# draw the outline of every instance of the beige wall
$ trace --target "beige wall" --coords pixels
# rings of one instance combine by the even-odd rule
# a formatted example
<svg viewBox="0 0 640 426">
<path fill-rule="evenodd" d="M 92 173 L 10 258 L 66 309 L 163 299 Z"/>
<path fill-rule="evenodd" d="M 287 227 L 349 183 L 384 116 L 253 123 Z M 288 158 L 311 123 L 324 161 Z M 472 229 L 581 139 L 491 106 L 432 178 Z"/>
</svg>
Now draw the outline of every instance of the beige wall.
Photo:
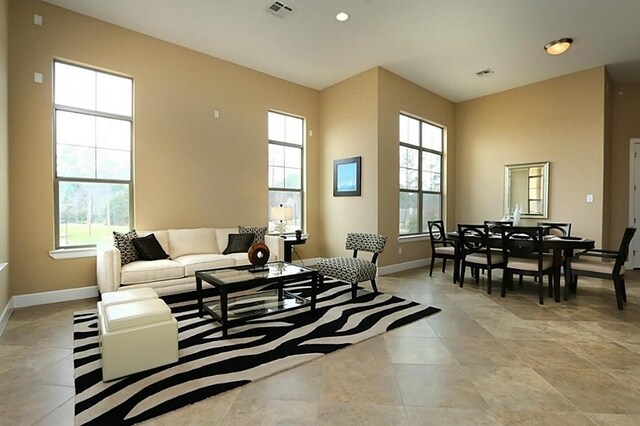
<svg viewBox="0 0 640 426">
<path fill-rule="evenodd" d="M 454 215 L 455 181 L 455 154 L 457 149 L 455 128 L 456 118 L 455 104 L 380 67 L 378 100 L 379 108 L 378 118 L 379 158 L 379 196 L 380 202 L 377 208 L 380 233 L 388 236 L 388 242 L 380 262 L 383 266 L 424 259 L 430 256 L 430 246 L 427 240 L 398 243 L 399 203 L 398 177 L 399 173 L 399 152 L 398 148 L 399 126 L 399 112 L 405 112 L 445 127 L 446 140 L 444 164 L 444 192 L 446 202 L 443 215 L 447 228 L 451 230 L 455 229 Z M 398 252 L 401 245 L 403 253 Z"/>
<path fill-rule="evenodd" d="M 1 0 L 0 3 L 0 264 L 9 262 L 9 185 L 8 162 L 8 91 L 7 87 L 8 71 L 8 0 Z M 9 287 L 9 268 L 4 268 L 0 273 L 0 313 L 2 313 L 11 295 Z"/>
<path fill-rule="evenodd" d="M 135 83 L 134 175 L 135 179 L 135 227 L 142 230 L 175 227 L 258 225 L 267 223 L 267 165 L 266 116 L 269 108 L 306 117 L 307 130 L 316 131 L 319 119 L 319 92 L 313 90 L 34 0 L 10 1 L 9 75 L 10 113 L 11 232 L 22 237 L 11 239 L 11 282 L 14 295 L 95 285 L 95 259 L 54 260 L 47 255 L 54 245 L 51 72 L 53 58 L 60 58 L 92 65 L 132 76 Z M 316 137 L 307 137 L 307 180 L 306 231 L 312 235 L 307 245 L 298 247 L 303 257 L 313 257 L 318 252 L 320 228 L 318 189 L 320 180 L 318 157 L 320 148 Z M 34 11 L 44 16 L 45 26 L 31 24 Z M 33 71 L 44 73 L 44 84 L 33 83 Z M 220 119 L 213 119 L 213 110 L 220 110 Z"/>
<path fill-rule="evenodd" d="M 325 243 L 323 255 L 328 256 L 347 255 L 344 245 L 347 232 L 355 232 L 378 233 L 378 217 L 377 213 L 378 199 L 378 78 L 379 68 L 373 68 L 339 83 L 322 91 L 320 95 L 321 136 L 322 148 L 320 160 L 323 178 L 321 187 L 323 239 Z M 362 169 L 361 196 L 333 197 L 333 160 L 356 156 L 362 156 Z"/>
<path fill-rule="evenodd" d="M 595 239 L 600 245 L 603 237 L 603 216 L 605 112 L 605 72 L 603 66 L 457 104 L 457 121 L 456 194 L 455 201 L 457 222 L 480 222 L 486 219 L 497 219 L 503 216 L 503 165 L 532 162 L 550 161 L 550 192 L 549 221 L 570 221 L 574 224 L 573 233 Z M 586 194 L 594 194 L 595 203 L 585 203 Z"/>
<path fill-rule="evenodd" d="M 612 129 L 611 144 L 611 176 L 609 189 L 611 193 L 610 201 L 611 211 L 611 217 L 607 231 L 611 236 L 609 243 L 609 247 L 616 247 L 620 242 L 624 230 L 629 224 L 629 190 L 630 138 L 640 138 L 640 83 L 614 84 L 611 96 L 611 125 Z"/>
</svg>

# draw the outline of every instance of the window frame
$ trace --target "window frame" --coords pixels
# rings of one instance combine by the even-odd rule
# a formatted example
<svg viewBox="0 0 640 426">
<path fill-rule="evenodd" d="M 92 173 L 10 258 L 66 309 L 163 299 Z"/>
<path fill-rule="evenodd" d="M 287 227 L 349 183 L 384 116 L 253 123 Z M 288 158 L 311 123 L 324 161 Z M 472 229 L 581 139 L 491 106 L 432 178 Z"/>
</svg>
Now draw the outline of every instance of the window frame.
<svg viewBox="0 0 640 426">
<path fill-rule="evenodd" d="M 301 202 L 300 208 L 299 227 L 304 233 L 305 225 L 305 166 L 306 124 L 306 118 L 292 114 L 274 110 L 267 110 L 267 134 L 269 136 L 268 121 L 269 113 L 277 114 L 287 117 L 291 117 L 302 121 L 301 138 L 300 144 L 270 139 L 267 135 L 268 144 L 268 152 L 271 145 L 281 146 L 285 148 L 294 148 L 300 150 L 300 189 L 294 189 L 283 187 L 272 187 L 270 180 L 268 183 L 268 203 L 269 201 L 271 192 L 289 192 L 299 194 Z M 270 209 L 275 206 L 268 205 L 269 228 L 267 232 L 271 235 L 275 235 L 279 234 L 275 228 L 271 227 L 271 220 Z M 296 229 L 292 230 L 287 230 L 284 235 L 293 235 Z M 270 166 L 268 153 L 267 164 L 268 169 Z"/>
<path fill-rule="evenodd" d="M 398 222 L 398 235 L 403 238 L 421 236 L 428 236 L 428 229 L 423 229 L 423 200 L 424 196 L 430 194 L 439 195 L 440 202 L 439 209 L 439 216 L 437 220 L 441 220 L 443 215 L 444 197 L 443 184 L 444 186 L 444 163 L 446 131 L 445 127 L 428 120 L 409 114 L 401 112 L 398 116 L 398 124 L 402 116 L 419 122 L 419 145 L 415 145 L 405 142 L 400 141 L 400 128 L 398 132 L 398 154 L 402 148 L 416 150 L 418 153 L 418 190 L 400 188 L 400 176 L 398 173 L 398 180 L 399 198 L 398 211 L 399 215 Z M 412 194 L 417 194 L 418 198 L 418 228 L 417 232 L 402 233 L 400 229 L 400 198 L 403 193 Z M 440 191 L 423 190 L 423 156 L 425 153 L 438 155 L 440 159 Z M 424 147 L 422 143 L 423 133 L 423 124 L 435 127 L 441 129 L 441 151 Z M 400 172 L 400 157 L 399 155 L 398 165 Z"/>
<path fill-rule="evenodd" d="M 128 205 L 129 229 L 133 229 L 134 219 L 134 165 L 133 150 L 134 128 L 134 105 L 135 83 L 133 77 L 98 68 L 58 59 L 53 59 L 52 85 L 53 157 L 54 191 L 54 226 L 55 250 L 67 250 L 93 248 L 98 244 L 62 245 L 60 239 L 61 235 L 60 224 L 60 184 L 64 182 L 78 183 L 113 184 L 128 185 Z M 58 152 L 57 131 L 57 115 L 58 111 L 88 115 L 93 117 L 120 120 L 129 122 L 131 131 L 129 141 L 129 179 L 79 178 L 62 177 L 58 175 L 58 169 L 57 156 Z M 55 72 L 57 63 L 84 69 L 97 73 L 101 73 L 131 80 L 131 116 L 117 114 L 59 104 L 55 103 L 56 95 Z"/>
</svg>

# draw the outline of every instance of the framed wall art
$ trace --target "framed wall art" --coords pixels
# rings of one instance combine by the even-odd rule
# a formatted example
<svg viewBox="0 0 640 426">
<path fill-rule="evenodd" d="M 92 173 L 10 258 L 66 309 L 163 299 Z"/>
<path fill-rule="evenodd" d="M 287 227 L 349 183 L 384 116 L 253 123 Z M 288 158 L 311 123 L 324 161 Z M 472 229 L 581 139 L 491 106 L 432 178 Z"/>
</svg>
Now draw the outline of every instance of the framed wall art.
<svg viewBox="0 0 640 426">
<path fill-rule="evenodd" d="M 361 196 L 361 156 L 335 160 L 334 159 L 333 182 L 333 196 Z"/>
</svg>

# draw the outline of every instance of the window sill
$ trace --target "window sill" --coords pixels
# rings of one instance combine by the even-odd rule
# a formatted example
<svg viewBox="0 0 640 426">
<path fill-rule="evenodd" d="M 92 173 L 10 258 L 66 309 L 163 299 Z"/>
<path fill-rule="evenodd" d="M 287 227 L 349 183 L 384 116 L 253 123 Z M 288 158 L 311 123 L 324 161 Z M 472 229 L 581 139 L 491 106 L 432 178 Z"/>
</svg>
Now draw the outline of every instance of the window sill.
<svg viewBox="0 0 640 426">
<path fill-rule="evenodd" d="M 67 249 L 60 249 L 49 251 L 49 256 L 57 260 L 69 259 L 95 257 L 96 255 L 96 247 L 83 247 L 85 248 Z"/>
<path fill-rule="evenodd" d="M 421 234 L 423 235 L 400 236 L 398 238 L 398 242 L 405 243 L 410 242 L 423 241 L 427 241 L 429 240 L 429 236 L 425 234 Z"/>
</svg>

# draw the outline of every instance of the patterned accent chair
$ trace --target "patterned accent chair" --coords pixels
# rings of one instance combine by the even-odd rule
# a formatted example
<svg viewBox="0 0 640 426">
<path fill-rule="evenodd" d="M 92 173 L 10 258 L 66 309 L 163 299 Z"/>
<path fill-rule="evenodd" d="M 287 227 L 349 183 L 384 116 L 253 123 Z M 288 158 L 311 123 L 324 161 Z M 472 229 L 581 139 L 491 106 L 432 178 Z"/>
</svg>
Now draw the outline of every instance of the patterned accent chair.
<svg viewBox="0 0 640 426">
<path fill-rule="evenodd" d="M 376 263 L 378 255 L 383 251 L 386 243 L 387 237 L 375 234 L 353 233 L 348 233 L 345 246 L 346 250 L 353 250 L 353 257 L 337 257 L 325 259 L 319 261 L 317 267 L 319 275 L 319 285 L 322 286 L 325 275 L 336 279 L 350 283 L 352 292 L 352 300 L 356 301 L 358 283 L 366 281 L 371 281 L 372 287 L 374 292 L 378 292 L 375 280 L 377 272 L 377 268 Z M 363 251 L 372 253 L 372 257 L 370 261 L 357 257 L 359 251 Z"/>
</svg>

